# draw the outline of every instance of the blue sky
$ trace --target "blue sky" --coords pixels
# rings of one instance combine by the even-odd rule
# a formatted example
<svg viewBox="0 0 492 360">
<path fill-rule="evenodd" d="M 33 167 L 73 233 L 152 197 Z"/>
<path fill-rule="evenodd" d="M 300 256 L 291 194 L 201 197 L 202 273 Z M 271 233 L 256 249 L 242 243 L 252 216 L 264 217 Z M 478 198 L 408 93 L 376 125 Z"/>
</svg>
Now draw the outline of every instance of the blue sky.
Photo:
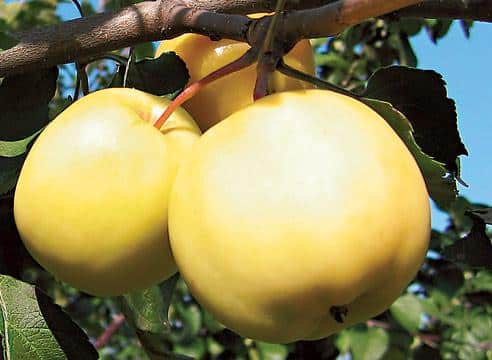
<svg viewBox="0 0 492 360">
<path fill-rule="evenodd" d="M 437 45 L 432 42 L 424 31 L 411 39 L 413 45 L 419 61 L 418 67 L 422 69 L 432 69 L 442 74 L 447 84 L 448 96 L 455 100 L 458 114 L 458 125 L 463 141 L 470 155 L 462 158 L 462 177 L 469 187 L 459 186 L 460 193 L 474 202 L 480 202 L 492 204 L 492 168 L 488 166 L 488 158 L 492 153 L 492 112 L 488 106 L 492 106 L 492 75 L 489 71 L 492 57 L 492 24 L 484 23 L 475 23 L 472 29 L 470 39 L 466 38 L 458 23 L 455 23 L 446 37 L 440 40 Z M 71 18 L 78 17 L 78 13 L 71 3 L 60 4 L 59 12 L 65 18 Z M 433 214 L 433 227 L 441 229 L 445 226 L 445 215 L 434 209 Z"/>
</svg>

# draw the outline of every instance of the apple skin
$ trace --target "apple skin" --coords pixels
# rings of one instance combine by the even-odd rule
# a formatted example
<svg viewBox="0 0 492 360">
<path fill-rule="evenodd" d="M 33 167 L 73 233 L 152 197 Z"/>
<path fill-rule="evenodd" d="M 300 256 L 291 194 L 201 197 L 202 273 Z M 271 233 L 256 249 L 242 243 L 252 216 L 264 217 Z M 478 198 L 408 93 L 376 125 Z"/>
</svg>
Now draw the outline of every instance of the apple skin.
<svg viewBox="0 0 492 360">
<path fill-rule="evenodd" d="M 395 301 L 413 278 L 424 259 L 430 236 L 430 213 L 428 195 L 422 175 L 412 155 L 384 119 L 366 105 L 349 97 L 322 89 L 272 94 L 235 113 L 207 131 L 195 145 L 190 155 L 180 168 L 172 190 L 169 208 L 169 226 L 171 246 L 180 272 L 196 299 L 222 323 L 243 336 L 269 342 L 280 343 L 322 338 L 381 313 Z M 330 313 L 337 307 L 346 307 L 348 311 L 342 324 Z"/>
<path fill-rule="evenodd" d="M 168 197 L 179 163 L 200 136 L 200 131 L 189 114 L 180 107 L 159 131 L 152 125 L 170 101 L 137 90 L 113 88 L 94 92 L 71 105 L 51 122 L 35 142 L 23 166 L 15 193 L 14 208 L 15 221 L 24 244 L 35 259 L 48 271 L 69 284 L 92 295 L 104 296 L 117 295 L 145 288 L 167 278 L 177 271 L 170 249 L 167 230 Z"/>
<path fill-rule="evenodd" d="M 201 129 L 205 131 L 234 112 L 253 103 L 253 92 L 257 75 L 256 63 L 244 69 L 229 75 L 208 85 L 191 99 L 182 105 L 193 117 Z M 216 70 L 239 58 L 250 48 L 249 44 L 226 39 L 214 42 L 205 36 L 197 34 L 185 34 L 173 39 L 161 42 L 156 53 L 156 57 L 167 51 L 174 51 L 185 61 L 190 75 L 190 83 L 196 82 Z M 308 40 L 302 40 L 283 58 L 287 64 L 303 72 L 314 75 L 315 70 L 313 50 Z M 270 86 L 273 92 L 312 88 L 311 84 L 286 76 L 276 71 L 271 80 Z"/>
</svg>

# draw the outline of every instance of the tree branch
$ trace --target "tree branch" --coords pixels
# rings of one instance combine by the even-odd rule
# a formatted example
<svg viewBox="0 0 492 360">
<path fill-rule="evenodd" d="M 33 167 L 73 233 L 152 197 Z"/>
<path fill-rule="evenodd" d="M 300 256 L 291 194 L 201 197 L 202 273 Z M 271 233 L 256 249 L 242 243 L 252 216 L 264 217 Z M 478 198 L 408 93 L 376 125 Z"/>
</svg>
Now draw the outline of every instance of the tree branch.
<svg viewBox="0 0 492 360">
<path fill-rule="evenodd" d="M 266 20 L 252 20 L 242 15 L 223 14 L 224 11 L 250 12 L 262 9 L 269 10 L 274 6 L 275 0 L 161 0 L 143 2 L 114 13 L 105 13 L 66 22 L 57 25 L 34 29 L 17 35 L 20 41 L 18 45 L 0 53 L 0 77 L 32 71 L 78 60 L 83 62 L 102 53 L 148 41 L 154 41 L 175 37 L 186 32 L 193 32 L 206 35 L 214 39 L 225 38 L 248 42 L 252 44 L 259 42 Z M 300 39 L 334 35 L 348 27 L 369 18 L 389 13 L 420 2 L 420 0 L 287 0 L 287 4 L 290 8 L 301 9 L 287 14 L 282 21 L 279 31 L 286 40 L 286 49 Z M 424 16 L 426 10 L 433 17 L 455 17 L 492 21 L 492 0 L 433 0 L 395 13 L 404 16 Z"/>
<path fill-rule="evenodd" d="M 403 17 L 434 18 L 461 19 L 474 20 L 479 21 L 492 22 L 492 0 L 448 0 L 444 1 L 438 0 L 428 0 L 414 6 L 403 9 L 397 12 L 396 15 Z"/>
</svg>

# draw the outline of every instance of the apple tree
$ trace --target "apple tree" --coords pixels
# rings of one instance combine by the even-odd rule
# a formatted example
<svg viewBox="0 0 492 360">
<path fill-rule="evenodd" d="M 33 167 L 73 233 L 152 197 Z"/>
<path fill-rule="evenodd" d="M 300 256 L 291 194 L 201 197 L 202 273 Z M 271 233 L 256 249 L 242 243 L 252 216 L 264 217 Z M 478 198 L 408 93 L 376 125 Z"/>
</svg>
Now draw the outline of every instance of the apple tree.
<svg viewBox="0 0 492 360">
<path fill-rule="evenodd" d="M 138 1 L 129 0 L 71 1 L 81 17 L 67 22 L 60 13 L 61 2 L 53 0 L 5 1 L 0 4 L 0 281 L 0 328 L 2 359 L 188 359 L 478 359 L 492 359 L 492 248 L 488 224 L 492 224 L 492 213 L 487 204 L 472 203 L 459 195 L 460 173 L 459 156 L 469 155 L 458 131 L 455 102 L 447 96 L 445 80 L 435 71 L 417 69 L 419 54 L 413 50 L 410 38 L 425 31 L 432 43 L 446 36 L 452 23 L 459 23 L 465 37 L 473 36 L 473 21 L 492 22 L 492 1 L 345 0 L 231 0 L 176 0 Z M 31 146 L 47 124 L 72 103 L 94 91 L 110 87 L 131 87 L 171 99 L 180 99 L 190 79 L 186 64 L 172 51 L 154 58 L 156 41 L 173 38 L 189 32 L 198 33 L 216 40 L 224 38 L 248 43 L 252 50 L 234 70 L 256 62 L 258 77 L 255 98 L 267 95 L 268 89 L 262 86 L 274 70 L 317 86 L 354 97 L 368 104 L 386 120 L 412 153 L 424 177 L 429 194 L 436 206 L 449 215 L 444 231 L 433 230 L 426 259 L 412 283 L 393 305 L 380 315 L 321 340 L 273 344 L 242 337 L 222 325 L 198 303 L 179 274 L 153 287 L 116 297 L 91 296 L 57 280 L 33 259 L 22 243 L 13 216 L 15 188 L 20 171 Z M 300 39 L 312 39 L 318 77 L 307 75 L 286 65 L 281 59 Z M 277 16 L 251 19 L 244 14 L 275 11 Z"/>
</svg>

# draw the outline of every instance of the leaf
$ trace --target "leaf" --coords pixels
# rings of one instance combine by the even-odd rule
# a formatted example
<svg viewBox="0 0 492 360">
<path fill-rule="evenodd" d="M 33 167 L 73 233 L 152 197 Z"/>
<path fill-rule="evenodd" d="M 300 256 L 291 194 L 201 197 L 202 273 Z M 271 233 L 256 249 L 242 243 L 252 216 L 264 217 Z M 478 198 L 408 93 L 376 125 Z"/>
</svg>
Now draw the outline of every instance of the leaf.
<svg viewBox="0 0 492 360">
<path fill-rule="evenodd" d="M 48 104 L 53 97 L 57 87 L 57 82 L 58 70 L 57 67 L 33 73 L 23 74 L 5 78 L 0 86 L 0 140 L 18 140 L 26 138 L 42 128 L 49 122 L 48 110 Z"/>
<path fill-rule="evenodd" d="M 173 52 L 166 52 L 156 59 L 145 59 L 131 63 L 129 68 L 126 86 L 131 87 L 156 95 L 160 96 L 173 93 L 185 87 L 189 79 L 188 71 L 184 62 Z M 110 87 L 120 87 L 124 84 L 122 82 L 126 67 L 121 65 L 118 73 L 113 80 Z"/>
<path fill-rule="evenodd" d="M 396 302 L 392 304 L 390 308 L 390 312 L 394 319 L 404 328 L 411 333 L 419 331 L 420 322 L 423 311 L 421 303 L 415 295 L 411 294 L 405 294 L 399 298 Z"/>
<path fill-rule="evenodd" d="M 393 107 L 390 103 L 369 99 L 362 99 L 362 101 L 371 107 L 383 117 L 398 135 L 406 145 L 414 157 L 422 172 L 430 195 L 437 204 L 442 208 L 449 208 L 456 198 L 457 193 L 455 181 L 446 170 L 441 163 L 434 160 L 422 151 L 416 143 L 412 133 L 412 126 L 403 114 Z"/>
<path fill-rule="evenodd" d="M 486 225 L 482 219 L 474 215 L 473 220 L 474 222 L 470 232 L 463 238 L 458 240 L 453 244 L 443 249 L 443 255 L 449 259 L 456 262 L 463 263 L 474 268 L 484 268 L 492 270 L 492 244 L 486 233 Z"/>
<path fill-rule="evenodd" d="M 18 157 L 10 158 L 0 157 L 0 195 L 3 195 L 14 189 L 16 185 L 22 166 L 23 162 L 25 158 L 23 155 Z"/>
<path fill-rule="evenodd" d="M 456 160 L 459 155 L 468 155 L 467 151 L 461 140 L 458 132 L 456 111 L 454 101 L 448 98 L 444 82 L 441 75 L 433 71 L 416 69 L 400 66 L 391 66 L 376 71 L 369 80 L 363 96 L 389 102 L 409 120 L 413 128 L 415 140 L 425 153 L 429 155 L 439 162 L 444 163 L 447 169 L 453 173 L 459 175 Z"/>
<path fill-rule="evenodd" d="M 488 207 L 490 208 L 486 208 L 480 209 L 471 210 L 467 213 L 474 215 L 478 217 L 487 224 L 488 224 L 492 225 L 492 208 Z"/>
<path fill-rule="evenodd" d="M 471 33 L 471 29 L 473 26 L 474 22 L 470 20 L 459 20 L 460 25 L 466 38 L 470 38 Z"/>
<path fill-rule="evenodd" d="M 263 342 L 257 341 L 256 346 L 259 352 L 260 360 L 282 360 L 287 358 L 289 351 L 285 345 L 278 344 L 274 344 Z"/>
<path fill-rule="evenodd" d="M 15 157 L 24 154 L 27 150 L 28 146 L 39 134 L 43 130 L 41 129 L 24 139 L 16 141 L 4 141 L 0 140 L 0 156 L 5 157 Z"/>
<path fill-rule="evenodd" d="M 139 292 L 125 294 L 121 299 L 121 307 L 130 325 L 135 331 L 145 350 L 151 358 L 159 359 L 160 357 L 164 358 L 171 354 L 165 343 L 169 332 L 168 319 L 168 311 L 174 289 L 179 278 L 178 273 L 158 286 L 154 286 Z"/>
<path fill-rule="evenodd" d="M 388 349 L 390 338 L 388 333 L 383 328 L 369 328 L 365 325 L 360 325 L 360 324 L 344 331 L 344 338 L 341 343 L 337 343 L 337 347 L 342 343 L 345 348 L 349 347 L 353 360 L 377 360 L 382 358 Z"/>
<path fill-rule="evenodd" d="M 174 346 L 174 352 L 180 355 L 184 355 L 190 357 L 194 359 L 202 359 L 207 351 L 207 346 L 204 338 L 195 337 L 191 342 L 185 343 L 179 343 Z"/>
<path fill-rule="evenodd" d="M 2 342 L 5 359 L 28 359 L 33 360 L 44 359 L 48 360 L 67 359 L 97 359 L 98 355 L 85 334 L 58 305 L 54 304 L 51 299 L 37 288 L 8 276 L 0 275 L 0 332 L 2 336 Z"/>
</svg>

